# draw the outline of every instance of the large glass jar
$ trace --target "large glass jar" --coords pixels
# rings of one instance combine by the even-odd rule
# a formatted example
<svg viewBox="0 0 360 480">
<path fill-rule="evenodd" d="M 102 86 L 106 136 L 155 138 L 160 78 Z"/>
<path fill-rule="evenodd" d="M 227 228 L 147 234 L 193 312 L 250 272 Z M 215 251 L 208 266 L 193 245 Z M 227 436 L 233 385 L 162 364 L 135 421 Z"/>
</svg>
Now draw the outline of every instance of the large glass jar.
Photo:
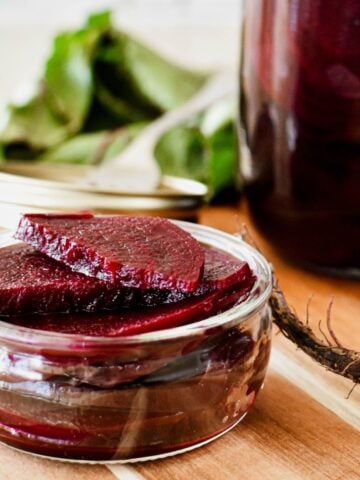
<svg viewBox="0 0 360 480">
<path fill-rule="evenodd" d="M 303 265 L 358 276 L 360 269 L 360 0 L 247 0 L 245 10 L 242 64 L 241 69 L 240 132 L 242 147 L 242 163 L 241 168 L 245 183 L 246 192 L 254 219 L 265 234 L 285 255 Z"/>
</svg>

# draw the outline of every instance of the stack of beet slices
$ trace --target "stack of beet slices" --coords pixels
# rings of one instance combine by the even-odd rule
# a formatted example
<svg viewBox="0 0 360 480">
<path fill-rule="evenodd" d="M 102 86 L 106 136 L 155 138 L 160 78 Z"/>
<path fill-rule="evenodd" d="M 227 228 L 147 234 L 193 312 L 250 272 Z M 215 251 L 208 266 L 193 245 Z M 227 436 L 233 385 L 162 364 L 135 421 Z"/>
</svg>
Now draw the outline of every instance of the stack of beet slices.
<svg viewBox="0 0 360 480">
<path fill-rule="evenodd" d="M 112 336 L 136 334 L 172 327 L 196 321 L 218 313 L 230 307 L 248 295 L 254 283 L 254 276 L 248 264 L 220 250 L 201 244 L 188 233 L 171 222 L 162 218 L 121 216 L 97 217 L 90 214 L 31 214 L 22 216 L 15 237 L 24 242 L 0 249 L 0 318 L 10 323 L 42 330 L 97 336 Z"/>
</svg>

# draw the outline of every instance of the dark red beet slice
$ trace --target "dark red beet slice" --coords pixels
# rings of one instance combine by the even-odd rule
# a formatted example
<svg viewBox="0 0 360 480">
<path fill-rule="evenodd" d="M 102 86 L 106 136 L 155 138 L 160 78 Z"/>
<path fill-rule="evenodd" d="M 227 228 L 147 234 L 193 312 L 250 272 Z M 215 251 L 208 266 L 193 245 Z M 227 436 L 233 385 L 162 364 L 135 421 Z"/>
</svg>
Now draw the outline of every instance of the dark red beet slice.
<svg viewBox="0 0 360 480">
<path fill-rule="evenodd" d="M 205 258 L 205 265 L 203 279 L 199 286 L 193 294 L 185 294 L 178 290 L 145 290 L 122 287 L 112 283 L 98 280 L 73 272 L 66 266 L 38 252 L 31 247 L 22 244 L 18 244 L 0 249 L 0 315 L 14 315 L 38 313 L 73 312 L 94 312 L 106 310 L 115 310 L 121 307 L 146 306 L 152 306 L 157 304 L 178 302 L 194 296 L 198 296 L 216 290 L 223 290 L 251 278 L 252 274 L 248 264 L 219 250 L 204 246 Z"/>
<path fill-rule="evenodd" d="M 86 432 L 81 432 L 79 428 L 74 427 L 70 428 L 65 426 L 61 426 L 48 425 L 44 423 L 41 423 L 41 419 L 32 420 L 18 415 L 0 408 L 0 425 L 5 431 L 12 429 L 19 435 L 30 436 L 38 436 L 49 439 L 56 439 L 71 442 L 84 440 L 88 436 Z"/>
<path fill-rule="evenodd" d="M 223 251 L 207 246 L 203 246 L 205 257 L 205 261 L 203 277 L 201 282 L 197 289 L 191 294 L 182 292 L 178 290 L 159 290 L 151 289 L 147 291 L 143 291 L 140 295 L 133 291 L 133 298 L 129 298 L 129 302 L 124 306 L 131 306 L 131 304 L 145 306 L 153 306 L 165 303 L 172 303 L 177 302 L 217 290 L 224 290 L 251 278 L 253 274 L 247 262 L 238 259 L 230 255 Z"/>
<path fill-rule="evenodd" d="M 29 327 L 39 330 L 51 331 L 70 334 L 78 334 L 92 336 L 123 336 L 139 334 L 174 327 L 206 318 L 229 308 L 239 300 L 247 297 L 255 279 L 251 277 L 245 281 L 224 291 L 220 290 L 211 292 L 198 297 L 190 298 L 173 304 L 150 307 L 134 310 L 124 309 L 115 313 L 92 314 L 51 314 L 11 317 L 7 319 L 13 324 Z"/>
<path fill-rule="evenodd" d="M 72 272 L 69 268 L 43 255 L 27 245 L 19 244 L 0 249 L 0 315 L 16 315 L 29 313 L 46 312 L 95 311 L 103 309 L 113 309 L 122 304 L 123 297 L 129 298 L 121 287 L 84 276 L 84 275 Z"/>
<path fill-rule="evenodd" d="M 252 273 L 247 262 L 238 259 L 223 251 L 214 248 L 206 247 L 204 248 L 205 256 L 205 266 L 203 279 L 199 287 L 199 291 L 206 288 L 211 289 L 226 289 L 242 281 L 252 277 Z"/>
<path fill-rule="evenodd" d="M 50 257 L 67 265 L 74 271 L 103 280 L 114 282 L 126 287 L 138 288 L 175 289 L 185 292 L 192 292 L 197 288 L 203 272 L 204 254 L 201 245 L 189 234 L 166 219 L 151 217 L 132 217 L 126 216 L 94 217 L 89 214 L 69 215 L 33 214 L 23 216 L 20 221 L 16 235 L 17 238 L 24 241 Z"/>
</svg>

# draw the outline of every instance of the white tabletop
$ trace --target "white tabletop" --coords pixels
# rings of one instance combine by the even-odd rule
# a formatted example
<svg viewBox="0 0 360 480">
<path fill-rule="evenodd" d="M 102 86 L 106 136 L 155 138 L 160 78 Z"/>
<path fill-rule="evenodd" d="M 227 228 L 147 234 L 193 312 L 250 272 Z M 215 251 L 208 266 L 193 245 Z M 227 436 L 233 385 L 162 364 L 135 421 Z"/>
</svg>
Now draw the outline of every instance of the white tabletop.
<svg viewBox="0 0 360 480">
<path fill-rule="evenodd" d="M 201 68 L 237 67 L 241 0 L 52 0 L 0 0 L 0 105 L 19 93 L 26 93 L 26 87 L 37 78 L 49 49 L 52 36 L 59 30 L 80 25 L 86 17 L 88 13 L 109 8 L 114 12 L 116 23 L 121 27 L 132 32 L 152 45 L 166 55 L 190 66 Z"/>
</svg>

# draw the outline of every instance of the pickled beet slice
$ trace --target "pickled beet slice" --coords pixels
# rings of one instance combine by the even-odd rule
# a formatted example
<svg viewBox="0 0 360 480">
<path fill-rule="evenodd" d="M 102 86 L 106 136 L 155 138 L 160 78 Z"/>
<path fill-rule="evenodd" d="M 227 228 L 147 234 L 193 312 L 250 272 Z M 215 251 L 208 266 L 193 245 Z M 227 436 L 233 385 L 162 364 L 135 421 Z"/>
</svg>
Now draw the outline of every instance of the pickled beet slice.
<svg viewBox="0 0 360 480">
<path fill-rule="evenodd" d="M 34 420 L 21 416 L 10 411 L 0 408 L 0 428 L 6 431 L 9 430 L 16 432 L 16 435 L 32 436 L 41 437 L 45 439 L 61 440 L 71 442 L 79 442 L 84 440 L 89 435 L 85 432 L 79 430 L 81 429 L 74 427 L 70 427 L 59 425 L 48 425 L 45 423 L 41 423 L 40 419 Z"/>
<path fill-rule="evenodd" d="M 95 217 L 89 214 L 68 215 L 46 214 L 28 214 L 21 218 L 15 237 L 24 241 L 50 257 L 67 265 L 74 271 L 103 280 L 113 282 L 125 287 L 139 288 L 176 289 L 185 292 L 193 292 L 198 286 L 203 272 L 204 262 L 204 253 L 200 244 L 188 233 L 166 219 L 154 217 L 139 217 L 121 216 Z"/>
<path fill-rule="evenodd" d="M 191 445 L 196 441 L 191 438 L 194 431 L 201 431 L 199 442 L 214 436 L 209 431 L 209 424 L 217 423 L 218 412 L 212 408 L 200 409 L 190 414 L 180 412 L 176 415 L 164 415 L 160 417 L 132 420 L 131 425 L 141 434 L 142 444 L 134 446 L 128 434 L 125 438 L 126 442 L 124 446 L 124 434 L 129 423 L 129 419 L 124 420 L 124 424 L 117 424 L 115 417 L 113 421 L 113 431 L 102 430 L 88 435 L 81 440 L 79 434 L 73 438 L 64 436 L 55 437 L 56 432 L 54 427 L 54 436 L 40 436 L 36 433 L 18 428 L 9 427 L 5 424 L 0 423 L 0 440 L 17 448 L 42 455 L 67 459 L 93 460 L 113 460 L 127 457 L 130 449 L 137 456 L 149 456 L 161 452 L 171 451 Z M 155 430 L 158 437 L 168 439 L 164 445 L 148 445 L 148 439 L 154 436 Z M 171 434 L 175 427 L 178 432 L 179 437 L 177 441 Z M 228 425 L 222 428 L 226 429 Z"/>
<path fill-rule="evenodd" d="M 205 265 L 203 279 L 198 291 L 202 291 L 205 289 L 226 289 L 244 280 L 250 279 L 252 276 L 251 270 L 247 262 L 240 260 L 225 252 L 214 248 L 204 247 L 205 259 Z"/>
<path fill-rule="evenodd" d="M 199 286 L 193 294 L 186 294 L 178 290 L 158 290 L 152 289 L 146 290 L 129 288 L 91 278 L 71 271 L 70 268 L 40 253 L 29 246 L 23 244 L 19 244 L 0 249 L 0 315 L 15 315 L 39 313 L 57 313 L 111 311 L 124 307 L 154 306 L 158 304 L 178 302 L 194 296 L 198 296 L 215 290 L 224 289 L 251 278 L 252 274 L 248 264 L 219 250 L 204 246 L 205 265 L 203 278 Z"/>
<path fill-rule="evenodd" d="M 245 282 L 252 278 L 252 272 L 247 262 L 238 259 L 230 255 L 223 251 L 207 246 L 203 246 L 205 257 L 205 261 L 203 277 L 201 282 L 197 289 L 192 293 L 185 293 L 178 290 L 160 290 L 152 289 L 147 291 L 143 291 L 140 295 L 133 292 L 133 296 L 129 301 L 133 304 L 145 306 L 153 306 L 165 303 L 172 303 L 177 302 L 217 290 L 225 290 L 243 281 Z M 127 305 L 132 306 L 129 302 Z"/>
<path fill-rule="evenodd" d="M 90 278 L 80 274 L 72 272 L 69 268 L 24 244 L 19 244 L 1 248 L 0 253 L 0 315 L 15 315 L 37 313 L 84 311 L 95 311 L 118 308 L 129 296 L 129 292 L 125 291 L 120 287 L 110 283 Z"/>
<path fill-rule="evenodd" d="M 203 319 L 216 314 L 234 305 L 240 298 L 244 299 L 251 289 L 255 279 L 251 278 L 235 287 L 225 291 L 220 290 L 208 293 L 201 296 L 188 299 L 172 304 L 150 307 L 146 307 L 134 310 L 126 309 L 112 313 L 92 314 L 50 314 L 10 317 L 6 321 L 21 326 L 30 327 L 37 330 L 51 331 L 69 334 L 78 334 L 90 336 L 125 336 L 139 334 L 178 326 Z"/>
</svg>

